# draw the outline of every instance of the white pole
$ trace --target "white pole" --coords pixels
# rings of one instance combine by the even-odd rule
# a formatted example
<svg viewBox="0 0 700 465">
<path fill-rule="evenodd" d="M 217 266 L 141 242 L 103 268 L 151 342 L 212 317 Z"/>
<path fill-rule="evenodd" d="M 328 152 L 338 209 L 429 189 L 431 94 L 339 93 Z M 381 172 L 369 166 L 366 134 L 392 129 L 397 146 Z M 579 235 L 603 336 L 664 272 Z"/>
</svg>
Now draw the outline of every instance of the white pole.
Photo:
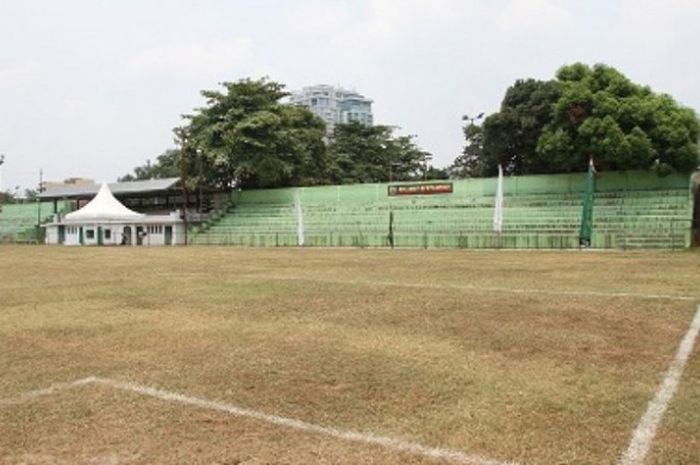
<svg viewBox="0 0 700 465">
<path fill-rule="evenodd" d="M 493 226 L 494 232 L 498 233 L 502 233 L 503 221 L 503 171 L 501 166 L 499 163 L 498 170 L 498 177 L 495 201 L 494 212 Z"/>
<path fill-rule="evenodd" d="M 301 188 L 296 188 L 295 193 L 295 207 L 297 223 L 297 237 L 299 246 L 304 246 L 304 238 L 305 234 L 303 212 L 301 196 L 300 194 Z"/>
</svg>

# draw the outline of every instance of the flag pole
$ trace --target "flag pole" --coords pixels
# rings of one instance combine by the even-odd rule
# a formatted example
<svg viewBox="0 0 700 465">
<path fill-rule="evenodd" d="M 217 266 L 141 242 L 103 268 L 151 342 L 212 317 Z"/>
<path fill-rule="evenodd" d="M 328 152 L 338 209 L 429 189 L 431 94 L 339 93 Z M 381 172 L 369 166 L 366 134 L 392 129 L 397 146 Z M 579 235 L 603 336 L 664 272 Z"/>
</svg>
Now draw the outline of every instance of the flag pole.
<svg viewBox="0 0 700 465">
<path fill-rule="evenodd" d="M 595 178 L 596 172 L 592 156 L 589 161 L 588 171 L 586 177 L 586 182 L 584 190 L 582 215 L 579 238 L 579 245 L 582 247 L 591 247 L 593 224 L 593 209 L 595 186 Z"/>
<path fill-rule="evenodd" d="M 503 170 L 500 163 L 498 166 L 498 174 L 494 207 L 493 230 L 496 234 L 499 249 L 502 245 L 502 237 L 501 235 L 503 227 Z"/>
<path fill-rule="evenodd" d="M 498 174 L 496 192 L 494 207 L 493 230 L 498 233 L 502 233 L 503 219 L 503 172 L 502 167 L 499 163 L 498 168 Z"/>
</svg>

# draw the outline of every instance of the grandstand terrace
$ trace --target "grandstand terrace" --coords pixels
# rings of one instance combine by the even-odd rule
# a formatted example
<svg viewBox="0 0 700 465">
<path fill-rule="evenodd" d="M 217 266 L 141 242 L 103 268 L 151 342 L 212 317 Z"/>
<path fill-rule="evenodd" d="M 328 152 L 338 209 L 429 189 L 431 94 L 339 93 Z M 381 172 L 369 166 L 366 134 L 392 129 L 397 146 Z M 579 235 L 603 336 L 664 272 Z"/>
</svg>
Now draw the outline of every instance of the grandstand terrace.
<svg viewBox="0 0 700 465">
<path fill-rule="evenodd" d="M 0 205 L 0 242 L 37 242 L 37 226 L 39 221 L 44 222 L 49 220 L 53 215 L 54 211 L 62 211 L 67 207 L 67 203 L 58 201 L 54 203 L 45 202 L 37 203 L 28 203 L 8 204 Z"/>
<path fill-rule="evenodd" d="M 578 248 L 585 174 L 572 174 L 507 177 L 504 182 L 504 224 L 502 233 L 493 233 L 493 215 L 497 178 L 440 181 L 418 184 L 435 186 L 435 192 L 414 192 L 410 183 L 373 184 L 243 191 L 233 193 L 228 208 L 217 220 L 203 226 L 190 240 L 195 244 L 217 244 L 251 246 L 304 246 L 406 247 L 513 248 Z M 678 174 L 662 177 L 646 172 L 607 172 L 597 174 L 593 218 L 592 248 L 681 248 L 691 246 L 693 205 L 689 175 Z M 397 194 L 397 188 L 402 186 L 408 191 L 406 195 Z"/>
</svg>

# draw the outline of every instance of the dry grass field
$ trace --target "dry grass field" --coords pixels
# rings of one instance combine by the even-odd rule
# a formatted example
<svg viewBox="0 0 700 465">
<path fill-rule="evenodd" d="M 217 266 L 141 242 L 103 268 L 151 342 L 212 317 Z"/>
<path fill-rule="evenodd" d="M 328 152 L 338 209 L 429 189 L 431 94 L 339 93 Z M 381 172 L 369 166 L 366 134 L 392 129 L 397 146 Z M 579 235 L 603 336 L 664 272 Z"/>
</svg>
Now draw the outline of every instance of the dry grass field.
<svg viewBox="0 0 700 465">
<path fill-rule="evenodd" d="M 696 253 L 550 252 L 198 248 L 162 249 L 1 246 L 0 251 L 0 464 L 271 464 L 428 464 L 471 463 L 481 465 L 617 464 L 675 356 L 700 304 L 700 255 Z M 700 349 L 697 343 L 645 459 L 644 464 L 700 464 Z M 85 382 L 69 386 L 60 384 L 87 378 Z"/>
</svg>

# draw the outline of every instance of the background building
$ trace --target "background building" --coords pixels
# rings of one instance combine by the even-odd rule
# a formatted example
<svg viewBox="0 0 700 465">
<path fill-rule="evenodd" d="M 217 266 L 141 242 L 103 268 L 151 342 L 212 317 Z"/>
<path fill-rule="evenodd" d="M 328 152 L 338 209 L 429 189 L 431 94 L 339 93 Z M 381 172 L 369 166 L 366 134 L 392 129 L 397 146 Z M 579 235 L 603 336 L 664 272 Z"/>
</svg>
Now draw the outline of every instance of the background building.
<svg viewBox="0 0 700 465">
<path fill-rule="evenodd" d="M 356 122 L 367 125 L 373 125 L 372 100 L 354 91 L 328 85 L 317 85 L 303 88 L 301 91 L 293 92 L 290 98 L 290 104 L 307 107 L 326 122 L 328 133 L 332 132 L 335 125 Z"/>
</svg>

